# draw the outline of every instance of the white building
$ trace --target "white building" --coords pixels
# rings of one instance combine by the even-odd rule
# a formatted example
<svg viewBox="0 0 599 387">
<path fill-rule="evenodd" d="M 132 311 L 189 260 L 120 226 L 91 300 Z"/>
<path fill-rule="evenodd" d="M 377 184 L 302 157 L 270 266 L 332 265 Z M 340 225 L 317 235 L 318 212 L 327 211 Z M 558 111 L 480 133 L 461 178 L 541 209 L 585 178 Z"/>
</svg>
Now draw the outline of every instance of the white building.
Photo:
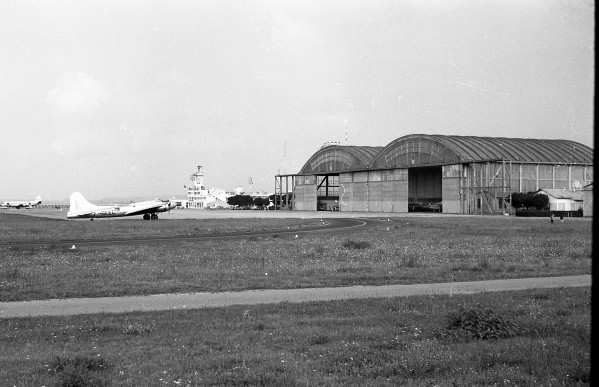
<svg viewBox="0 0 599 387">
<path fill-rule="evenodd" d="M 184 208 L 199 209 L 227 208 L 231 207 L 227 204 L 227 198 L 233 195 L 222 189 L 214 188 L 206 188 L 203 184 L 203 175 L 202 166 L 198 166 L 198 171 L 191 175 L 190 179 L 193 183 L 188 189 L 187 195 L 188 199 Z"/>
<path fill-rule="evenodd" d="M 236 195 L 240 195 L 244 194 L 244 190 L 242 186 L 237 186 L 236 188 L 235 186 L 234 193 Z"/>
<path fill-rule="evenodd" d="M 543 189 L 538 192 L 547 195 L 549 198 L 549 206 L 551 211 L 577 211 L 583 208 L 583 193 L 581 190 L 559 189 Z"/>
</svg>

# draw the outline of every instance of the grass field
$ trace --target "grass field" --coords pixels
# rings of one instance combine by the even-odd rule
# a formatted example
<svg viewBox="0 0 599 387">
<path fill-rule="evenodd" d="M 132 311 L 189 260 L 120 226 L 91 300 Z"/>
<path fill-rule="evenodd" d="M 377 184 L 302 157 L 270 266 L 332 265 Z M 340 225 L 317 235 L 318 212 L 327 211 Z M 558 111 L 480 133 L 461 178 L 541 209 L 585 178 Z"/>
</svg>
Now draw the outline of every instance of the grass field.
<svg viewBox="0 0 599 387">
<path fill-rule="evenodd" d="M 568 288 L 453 296 L 425 296 L 295 304 L 287 304 L 146 313 L 14 319 L 0 319 L 0 378 L 5 386 L 242 386 L 482 386 L 562 386 L 589 385 L 590 365 L 590 288 Z"/>
<path fill-rule="evenodd" d="M 423 283 L 584 274 L 590 274 L 592 251 L 591 221 L 578 219 L 552 225 L 546 220 L 497 217 L 471 217 L 383 218 L 370 227 L 341 234 L 281 234 L 278 230 L 293 230 L 318 223 L 321 219 L 276 219 L 180 220 L 145 222 L 137 219 L 114 221 L 66 221 L 5 214 L 0 216 L 0 241 L 75 239 L 177 235 L 272 230 L 264 235 L 240 239 L 121 245 L 82 246 L 73 250 L 70 245 L 57 244 L 41 247 L 0 248 L 0 301 L 79 297 L 117 296 L 180 292 L 229 291 L 256 289 Z"/>
<path fill-rule="evenodd" d="M 0 379 L 5 385 L 34 386 L 160 386 L 250 385 L 293 386 L 433 385 L 446 386 L 494 385 L 545 386 L 590 385 L 590 291 L 589 287 L 452 296 L 434 296 L 272 305 L 113 315 L 0 319 Z M 221 220 L 207 221 L 188 220 L 75 222 L 0 214 L 0 241 L 54 238 L 63 234 L 73 238 L 101 238 L 110 235 L 176 235 L 190 229 L 199 233 L 238 230 L 270 230 L 263 236 L 232 240 L 139 245 L 93 246 L 71 249 L 57 245 L 45 247 L 0 248 L 0 301 L 53 298 L 177 292 L 436 282 L 581 274 L 591 274 L 592 246 L 591 221 L 581 219 L 552 224 L 544 219 L 517 219 L 510 217 L 476 217 L 382 218 L 373 227 L 344 234 L 287 235 L 276 233 L 277 229 L 312 224 L 316 219 Z"/>
</svg>

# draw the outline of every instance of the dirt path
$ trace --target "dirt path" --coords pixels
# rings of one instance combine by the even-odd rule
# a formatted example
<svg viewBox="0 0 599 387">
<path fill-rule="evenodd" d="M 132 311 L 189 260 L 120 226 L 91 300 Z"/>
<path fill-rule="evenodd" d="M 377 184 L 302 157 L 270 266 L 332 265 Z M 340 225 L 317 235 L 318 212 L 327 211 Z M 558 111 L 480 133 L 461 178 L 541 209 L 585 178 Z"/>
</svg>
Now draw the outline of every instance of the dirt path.
<svg viewBox="0 0 599 387">
<path fill-rule="evenodd" d="M 368 286 L 274 290 L 259 290 L 239 292 L 177 294 L 166 294 L 146 296 L 62 299 L 0 303 L 0 318 L 44 316 L 60 316 L 101 313 L 124 313 L 138 311 L 174 310 L 245 305 L 292 302 L 328 301 L 345 299 L 390 297 L 439 294 L 469 294 L 481 292 L 490 292 L 546 288 L 591 286 L 591 275 L 575 276 L 532 278 L 517 279 L 406 285 Z"/>
</svg>

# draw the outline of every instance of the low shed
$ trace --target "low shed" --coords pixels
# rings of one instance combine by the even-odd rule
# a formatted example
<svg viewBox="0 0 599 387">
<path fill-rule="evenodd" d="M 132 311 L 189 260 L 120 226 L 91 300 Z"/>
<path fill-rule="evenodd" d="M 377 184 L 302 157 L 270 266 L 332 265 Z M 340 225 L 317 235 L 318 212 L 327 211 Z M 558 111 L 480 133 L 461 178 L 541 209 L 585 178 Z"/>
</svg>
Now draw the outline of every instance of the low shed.
<svg viewBox="0 0 599 387">
<path fill-rule="evenodd" d="M 544 189 L 539 191 L 539 193 L 547 195 L 549 199 L 549 209 L 552 211 L 577 211 L 583 208 L 583 193 L 581 190 L 559 189 Z"/>
</svg>

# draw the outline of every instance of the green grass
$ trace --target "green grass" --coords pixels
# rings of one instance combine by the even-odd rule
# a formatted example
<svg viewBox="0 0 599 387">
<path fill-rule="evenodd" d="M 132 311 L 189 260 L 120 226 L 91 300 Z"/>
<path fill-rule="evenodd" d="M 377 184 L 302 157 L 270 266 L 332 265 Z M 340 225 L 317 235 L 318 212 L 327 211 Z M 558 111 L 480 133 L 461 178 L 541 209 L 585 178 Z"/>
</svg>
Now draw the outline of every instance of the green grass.
<svg viewBox="0 0 599 387">
<path fill-rule="evenodd" d="M 238 240 L 220 240 L 100 246 L 82 245 L 73 250 L 67 245 L 56 244 L 42 247 L 0 247 L 0 301 L 9 301 L 56 298 L 115 296 L 180 292 L 222 291 L 363 285 L 403 284 L 587 274 L 591 273 L 592 247 L 592 222 L 580 219 L 553 225 L 543 220 L 496 217 L 397 218 L 377 221 L 375 226 L 365 230 L 355 229 L 344 234 L 286 234 L 274 232 Z M 6 240 L 12 240 L 5 235 L 18 233 L 20 238 L 34 238 L 52 240 L 50 236 L 67 235 L 72 239 L 99 238 L 123 234 L 133 237 L 159 234 L 167 224 L 169 235 L 181 234 L 197 223 L 198 232 L 228 232 L 235 229 L 247 231 L 285 229 L 313 224 L 319 220 L 275 219 L 252 219 L 195 221 L 189 220 L 148 222 L 129 220 L 93 222 L 72 222 L 11 215 L 0 215 L 0 230 Z M 12 231 L 10 224 L 17 224 L 17 231 Z"/>
<path fill-rule="evenodd" d="M 35 386 L 203 386 L 207 385 L 322 386 L 467 386 L 474 385 L 565 386 L 590 385 L 590 287 L 460 295 L 407 297 L 251 306 L 140 313 L 0 319 L 0 378 L 2 385 Z M 73 250 L 59 244 L 42 247 L 0 248 L 0 301 L 72 297 L 254 289 L 440 282 L 579 274 L 591 274 L 592 229 L 589 220 L 575 220 L 553 225 L 543 220 L 494 217 L 383 218 L 368 230 L 335 234 L 289 235 L 277 232 L 235 240 L 104 246 L 81 246 Z M 194 233 L 269 230 L 313 224 L 315 220 L 233 220 L 136 222 L 130 220 L 87 222 L 70 222 L 0 214 L 0 241 L 72 239 L 181 235 L 191 229 Z"/>
<path fill-rule="evenodd" d="M 84 240 L 97 238 L 104 239 L 125 238 L 156 237 L 191 236 L 205 234 L 215 234 L 234 233 L 250 231 L 287 230 L 301 229 L 307 226 L 312 226 L 320 223 L 319 219 L 279 219 L 275 218 L 267 219 L 244 218 L 230 219 L 162 219 L 152 222 L 144 221 L 134 218 L 98 219 L 94 221 L 85 220 L 71 220 L 48 218 L 0 212 L 0 242 L 39 241 L 54 241 L 80 239 Z"/>
<path fill-rule="evenodd" d="M 161 385 L 200 386 L 262 385 L 269 386 L 394 386 L 401 385 L 430 386 L 513 385 L 524 386 L 562 386 L 589 385 L 590 365 L 590 289 L 586 287 L 450 296 L 425 296 L 292 304 L 245 306 L 212 309 L 66 317 L 50 317 L 7 319 L 0 320 L 0 379 L 4 385 L 33 386 L 157 386 Z"/>
</svg>

